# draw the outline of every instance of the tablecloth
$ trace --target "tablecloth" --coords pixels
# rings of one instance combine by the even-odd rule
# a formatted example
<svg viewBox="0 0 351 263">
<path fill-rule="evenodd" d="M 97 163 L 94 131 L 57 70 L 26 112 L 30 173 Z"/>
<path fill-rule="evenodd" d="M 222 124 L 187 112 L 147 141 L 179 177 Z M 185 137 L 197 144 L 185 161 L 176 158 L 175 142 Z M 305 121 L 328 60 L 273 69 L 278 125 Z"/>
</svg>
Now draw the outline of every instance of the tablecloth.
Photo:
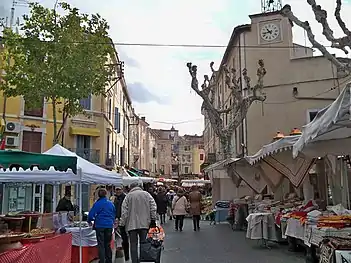
<svg viewBox="0 0 351 263">
<path fill-rule="evenodd" d="M 83 227 L 81 228 L 82 234 L 82 246 L 85 247 L 90 247 L 97 246 L 96 232 L 90 227 Z M 79 227 L 66 227 L 67 232 L 73 233 L 72 234 L 72 245 L 76 246 L 80 246 L 80 240 Z"/>
<path fill-rule="evenodd" d="M 248 222 L 248 226 L 247 230 L 246 237 L 250 239 L 263 239 L 273 241 L 278 241 L 275 226 L 275 220 L 273 214 L 269 213 L 251 213 L 246 219 Z"/>
<path fill-rule="evenodd" d="M 348 236 L 351 231 L 351 228 L 345 228 L 339 229 L 323 227 L 324 228 L 319 228 L 318 229 L 316 225 L 306 225 L 305 228 L 304 241 L 305 245 L 309 246 L 313 245 L 318 246 L 325 236 L 340 236 L 340 237 L 344 236 Z"/>
<path fill-rule="evenodd" d="M 299 220 L 294 218 L 289 218 L 287 221 L 287 226 L 285 232 L 285 236 L 287 236 L 299 239 L 303 241 L 305 236 L 305 226 L 301 224 Z"/>
<path fill-rule="evenodd" d="M 56 235 L 55 237 L 46 239 L 41 241 L 37 243 L 31 244 L 25 246 L 21 249 L 8 251 L 0 254 L 0 262 L 3 263 L 71 263 L 72 234 L 63 234 L 61 235 Z"/>
</svg>

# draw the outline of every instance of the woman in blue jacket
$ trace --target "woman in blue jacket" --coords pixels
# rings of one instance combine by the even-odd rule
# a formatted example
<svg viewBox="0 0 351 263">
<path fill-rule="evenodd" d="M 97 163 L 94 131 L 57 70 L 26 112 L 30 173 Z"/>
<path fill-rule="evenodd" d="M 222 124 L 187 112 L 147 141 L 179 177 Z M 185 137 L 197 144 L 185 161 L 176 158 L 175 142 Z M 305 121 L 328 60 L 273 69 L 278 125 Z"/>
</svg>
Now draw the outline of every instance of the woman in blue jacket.
<svg viewBox="0 0 351 263">
<path fill-rule="evenodd" d="M 97 241 L 98 247 L 98 251 L 100 263 L 112 263 L 112 251 L 111 246 L 113 227 L 115 220 L 116 216 L 116 212 L 114 204 L 106 198 L 107 193 L 106 189 L 99 189 L 98 194 L 99 199 L 95 202 L 89 213 L 88 218 L 88 222 L 91 226 L 91 222 L 94 221 L 94 228 L 96 232 Z"/>
</svg>

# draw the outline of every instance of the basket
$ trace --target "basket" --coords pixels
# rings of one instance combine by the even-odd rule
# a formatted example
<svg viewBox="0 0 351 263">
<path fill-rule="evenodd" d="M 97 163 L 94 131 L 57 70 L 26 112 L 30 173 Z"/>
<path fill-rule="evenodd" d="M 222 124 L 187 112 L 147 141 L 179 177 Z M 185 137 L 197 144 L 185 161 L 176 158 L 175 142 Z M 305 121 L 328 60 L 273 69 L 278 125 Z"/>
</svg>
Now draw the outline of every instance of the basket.
<svg viewBox="0 0 351 263">
<path fill-rule="evenodd" d="M 1 218 L 8 224 L 8 229 L 14 232 L 21 232 L 22 234 L 22 228 L 25 217 L 10 217 L 6 216 Z"/>
<path fill-rule="evenodd" d="M 18 214 L 18 216 L 21 216 L 25 218 L 23 224 L 22 228 L 22 232 L 29 233 L 32 229 L 36 229 L 37 227 L 38 220 L 40 216 L 40 214 L 30 213 L 26 214 Z"/>
<path fill-rule="evenodd" d="M 5 244 L 9 244 L 12 243 L 17 242 L 23 239 L 23 237 L 27 234 L 25 233 L 16 233 L 14 234 L 0 235 L 0 243 L 1 245 Z"/>
<path fill-rule="evenodd" d="M 37 243 L 41 241 L 41 240 L 45 238 L 44 236 L 31 236 L 33 237 L 23 238 L 21 241 L 21 242 L 23 245 L 28 244 Z"/>
</svg>

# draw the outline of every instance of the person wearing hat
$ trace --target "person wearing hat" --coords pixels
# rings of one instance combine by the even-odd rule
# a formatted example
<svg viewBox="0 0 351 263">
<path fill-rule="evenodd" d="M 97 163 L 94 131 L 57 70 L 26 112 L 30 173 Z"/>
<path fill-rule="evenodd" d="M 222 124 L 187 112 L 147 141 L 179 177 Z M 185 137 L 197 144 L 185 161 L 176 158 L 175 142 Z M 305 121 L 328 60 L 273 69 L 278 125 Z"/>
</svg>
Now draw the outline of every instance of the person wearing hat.
<svg viewBox="0 0 351 263">
<path fill-rule="evenodd" d="M 56 212 L 68 212 L 73 211 L 75 210 L 73 205 L 71 201 L 71 193 L 68 189 L 67 191 L 66 189 L 64 197 L 60 199 L 58 204 L 56 208 Z"/>
</svg>

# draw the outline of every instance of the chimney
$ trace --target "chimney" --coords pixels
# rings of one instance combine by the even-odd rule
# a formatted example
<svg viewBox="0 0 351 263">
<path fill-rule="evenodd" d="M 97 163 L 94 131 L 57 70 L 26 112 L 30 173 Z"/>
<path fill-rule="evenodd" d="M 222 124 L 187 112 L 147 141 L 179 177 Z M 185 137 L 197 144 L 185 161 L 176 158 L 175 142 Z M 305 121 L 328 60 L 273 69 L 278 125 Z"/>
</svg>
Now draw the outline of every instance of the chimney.
<svg viewBox="0 0 351 263">
<path fill-rule="evenodd" d="M 146 122 L 146 118 L 145 117 L 141 117 L 141 120 L 145 122 Z"/>
</svg>

